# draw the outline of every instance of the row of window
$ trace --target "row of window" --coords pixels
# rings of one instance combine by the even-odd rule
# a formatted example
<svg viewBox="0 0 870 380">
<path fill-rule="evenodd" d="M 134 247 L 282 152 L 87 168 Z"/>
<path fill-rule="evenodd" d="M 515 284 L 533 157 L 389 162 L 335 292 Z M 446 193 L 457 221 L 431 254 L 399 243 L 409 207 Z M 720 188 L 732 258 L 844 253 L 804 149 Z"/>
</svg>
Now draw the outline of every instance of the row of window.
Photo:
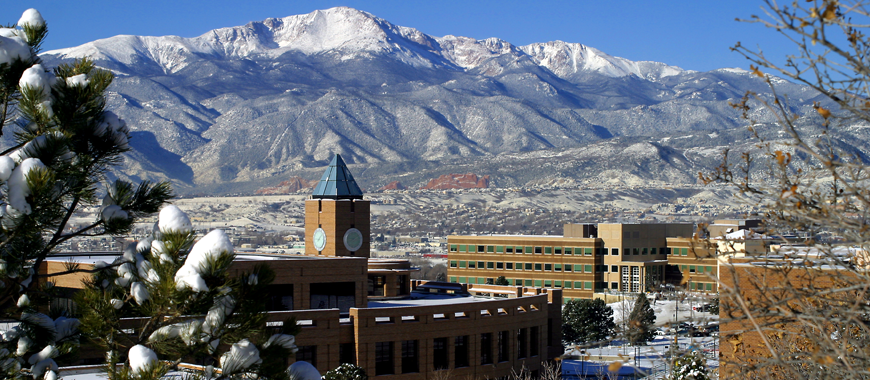
<svg viewBox="0 0 870 380">
<path fill-rule="evenodd" d="M 716 284 L 712 283 L 702 283 L 690 282 L 689 285 L 690 290 L 707 291 L 713 291 Z"/>
<path fill-rule="evenodd" d="M 479 356 L 481 365 L 493 364 L 495 358 L 499 362 L 505 362 L 509 360 L 509 352 L 511 335 L 515 334 L 518 349 L 516 353 L 517 359 L 523 359 L 529 356 L 539 356 L 540 332 L 539 327 L 535 326 L 528 328 L 522 328 L 514 331 L 506 330 L 495 333 L 480 333 Z M 416 373 L 420 371 L 420 353 L 419 340 L 406 340 L 400 342 L 375 342 L 375 369 L 376 375 L 387 375 L 395 373 L 394 357 L 394 344 L 399 343 L 401 347 L 401 373 Z M 434 369 L 439 370 L 450 369 L 448 346 L 452 338 L 453 350 L 453 368 L 469 367 L 470 361 L 471 335 L 452 337 L 435 338 L 432 342 L 432 362 Z M 301 346 L 296 355 L 296 361 L 307 361 L 316 367 L 316 346 Z M 342 344 L 339 360 L 343 363 L 354 363 L 352 352 L 350 357 L 344 352 L 346 348 L 352 349 L 352 344 Z M 495 347 L 497 352 L 492 352 Z"/>
<path fill-rule="evenodd" d="M 689 271 L 687 272 L 692 273 L 702 273 L 704 272 L 713 273 L 714 268 L 715 267 L 711 266 L 680 265 L 680 270 L 683 272 Z"/>
<path fill-rule="evenodd" d="M 587 256 L 596 255 L 606 255 L 609 251 L 611 255 L 619 256 L 619 248 L 592 248 L 570 247 L 525 246 L 475 245 L 450 244 L 449 252 L 472 253 L 535 254 L 554 255 L 583 255 Z M 624 248 L 624 255 L 655 255 L 659 254 L 687 256 L 689 248 L 665 248 Z"/>
<path fill-rule="evenodd" d="M 469 269 L 483 269 L 508 270 L 545 271 L 589 273 L 602 272 L 607 272 L 607 265 L 577 264 L 530 263 L 497 262 L 471 261 L 452 260 L 449 262 L 450 268 Z M 614 271 L 618 270 L 616 265 L 614 265 Z"/>
<path fill-rule="evenodd" d="M 603 289 L 607 287 L 607 282 L 577 281 L 548 280 L 536 279 L 508 279 L 514 286 L 518 286 L 552 288 L 558 288 L 584 290 Z M 493 284 L 493 278 L 475 277 L 470 277 L 450 276 L 449 281 L 455 283 L 480 284 Z M 613 289 L 617 289 L 617 283 L 613 282 Z"/>
</svg>

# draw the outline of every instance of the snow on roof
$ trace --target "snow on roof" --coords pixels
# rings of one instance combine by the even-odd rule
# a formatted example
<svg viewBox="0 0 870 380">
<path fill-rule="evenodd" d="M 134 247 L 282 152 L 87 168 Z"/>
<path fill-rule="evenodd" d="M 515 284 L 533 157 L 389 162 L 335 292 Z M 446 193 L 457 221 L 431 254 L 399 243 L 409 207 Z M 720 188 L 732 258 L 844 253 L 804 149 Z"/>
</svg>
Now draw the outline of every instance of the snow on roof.
<svg viewBox="0 0 870 380">
<path fill-rule="evenodd" d="M 715 238 L 717 239 L 736 240 L 762 239 L 771 239 L 771 237 L 761 234 L 752 231 L 747 229 L 741 230 L 732 232 L 720 237 Z"/>
<path fill-rule="evenodd" d="M 400 307 L 401 306 L 420 306 L 447 305 L 465 303 L 483 302 L 495 300 L 495 298 L 466 295 L 454 295 L 439 293 L 433 293 L 413 292 L 410 298 L 406 299 L 393 300 L 373 301 L 368 302 L 368 308 Z"/>
</svg>

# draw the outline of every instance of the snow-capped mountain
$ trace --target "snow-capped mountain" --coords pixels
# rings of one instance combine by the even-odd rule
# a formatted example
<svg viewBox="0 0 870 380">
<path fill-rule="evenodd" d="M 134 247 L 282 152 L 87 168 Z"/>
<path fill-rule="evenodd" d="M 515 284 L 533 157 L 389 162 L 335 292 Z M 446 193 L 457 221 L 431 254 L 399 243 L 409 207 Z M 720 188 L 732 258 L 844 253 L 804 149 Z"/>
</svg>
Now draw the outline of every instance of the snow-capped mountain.
<svg viewBox="0 0 870 380">
<path fill-rule="evenodd" d="M 402 176 L 422 172 L 433 173 L 474 162 L 482 168 L 502 159 L 512 163 L 492 169 L 493 184 L 514 185 L 545 182 L 544 177 L 622 178 L 616 172 L 650 168 L 650 174 L 692 182 L 700 166 L 711 164 L 708 158 L 692 160 L 679 136 L 725 136 L 744 125 L 739 112 L 728 105 L 750 90 L 763 94 L 769 91 L 765 82 L 745 71 L 730 69 L 696 72 L 657 62 L 629 61 L 581 44 L 557 41 L 520 46 L 495 38 L 480 40 L 458 36 L 434 37 L 351 8 L 341 7 L 214 30 L 194 38 L 119 36 L 42 54 L 48 65 L 86 56 L 117 75 L 108 103 L 132 128 L 134 150 L 124 168 L 128 175 L 144 179 L 170 179 L 186 191 L 226 191 L 273 184 L 325 164 L 337 152 L 350 163 L 367 167 L 370 188 L 377 188 Z M 594 146 L 608 148 L 593 151 L 620 156 L 604 165 L 587 164 L 589 171 L 569 169 L 532 170 L 516 161 Z M 792 107 L 809 109 L 818 96 L 807 88 L 785 82 L 777 89 L 790 97 Z M 728 145 L 719 138 L 686 138 L 700 146 Z M 754 115 L 759 123 L 773 120 L 761 113 Z M 674 140 L 658 141 L 664 135 Z"/>
</svg>

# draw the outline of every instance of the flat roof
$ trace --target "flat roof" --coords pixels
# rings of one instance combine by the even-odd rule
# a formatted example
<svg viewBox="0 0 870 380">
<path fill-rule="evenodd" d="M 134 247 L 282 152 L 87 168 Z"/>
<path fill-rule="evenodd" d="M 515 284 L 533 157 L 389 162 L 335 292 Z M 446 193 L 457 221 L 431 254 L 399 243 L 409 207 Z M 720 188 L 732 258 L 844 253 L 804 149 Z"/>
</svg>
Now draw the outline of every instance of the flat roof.
<svg viewBox="0 0 870 380">
<path fill-rule="evenodd" d="M 485 302 L 495 300 L 504 300 L 504 298 L 500 298 L 486 297 L 467 295 L 417 292 L 412 292 L 411 297 L 406 299 L 375 301 L 369 301 L 367 307 L 372 308 L 398 307 L 405 306 L 422 306 L 445 305 L 481 302 Z"/>
</svg>

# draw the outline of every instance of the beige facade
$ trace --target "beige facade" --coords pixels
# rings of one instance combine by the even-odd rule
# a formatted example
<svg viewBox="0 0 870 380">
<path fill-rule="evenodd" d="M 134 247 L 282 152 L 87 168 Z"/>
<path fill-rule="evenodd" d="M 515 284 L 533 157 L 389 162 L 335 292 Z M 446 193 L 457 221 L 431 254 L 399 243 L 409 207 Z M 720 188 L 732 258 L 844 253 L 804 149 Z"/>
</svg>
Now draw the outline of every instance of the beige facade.
<svg viewBox="0 0 870 380">
<path fill-rule="evenodd" d="M 610 291 L 637 292 L 664 281 L 668 257 L 668 237 L 692 237 L 693 225 L 687 224 L 565 224 L 563 236 L 517 236 L 503 235 L 481 236 L 448 236 L 448 278 L 450 282 L 475 284 L 492 283 L 500 276 L 504 276 L 511 284 L 563 289 L 566 298 L 592 298 L 592 293 Z"/>
</svg>

